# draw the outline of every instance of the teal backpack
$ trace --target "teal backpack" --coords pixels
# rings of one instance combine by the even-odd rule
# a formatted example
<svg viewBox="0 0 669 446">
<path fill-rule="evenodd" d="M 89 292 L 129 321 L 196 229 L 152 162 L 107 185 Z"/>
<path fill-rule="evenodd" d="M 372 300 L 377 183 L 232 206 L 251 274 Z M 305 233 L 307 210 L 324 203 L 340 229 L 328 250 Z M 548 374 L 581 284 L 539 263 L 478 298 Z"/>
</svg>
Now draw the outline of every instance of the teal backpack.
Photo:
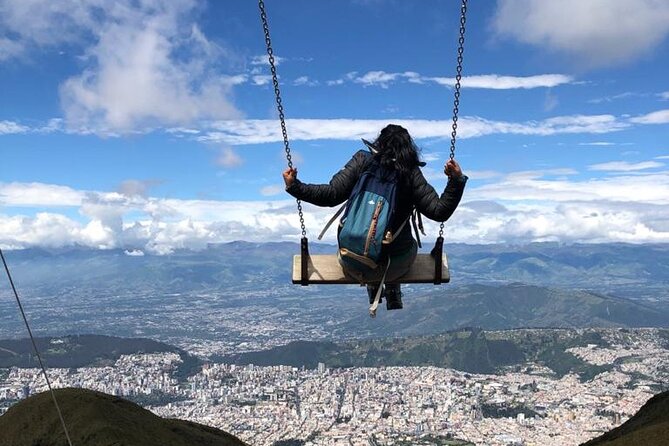
<svg viewBox="0 0 669 446">
<path fill-rule="evenodd" d="M 385 261 L 383 250 L 383 245 L 392 242 L 391 223 L 395 214 L 398 176 L 395 171 L 384 168 L 369 154 L 368 159 L 364 169 L 353 189 L 345 206 L 345 210 L 341 220 L 338 234 L 339 254 L 341 262 L 349 272 L 356 272 L 364 274 L 374 270 Z"/>
</svg>

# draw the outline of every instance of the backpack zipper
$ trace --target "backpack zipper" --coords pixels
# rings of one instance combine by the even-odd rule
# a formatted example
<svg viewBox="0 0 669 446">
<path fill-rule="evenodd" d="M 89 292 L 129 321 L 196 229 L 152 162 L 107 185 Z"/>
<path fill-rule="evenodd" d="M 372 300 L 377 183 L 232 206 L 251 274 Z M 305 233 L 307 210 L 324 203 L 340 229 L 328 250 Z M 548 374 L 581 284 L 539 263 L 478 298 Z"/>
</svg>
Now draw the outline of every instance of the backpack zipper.
<svg viewBox="0 0 669 446">
<path fill-rule="evenodd" d="M 376 207 L 372 219 L 366 240 L 364 251 L 364 255 L 368 257 L 370 246 L 376 234 L 379 216 L 382 209 L 384 200 L 380 198 L 376 205 Z"/>
</svg>

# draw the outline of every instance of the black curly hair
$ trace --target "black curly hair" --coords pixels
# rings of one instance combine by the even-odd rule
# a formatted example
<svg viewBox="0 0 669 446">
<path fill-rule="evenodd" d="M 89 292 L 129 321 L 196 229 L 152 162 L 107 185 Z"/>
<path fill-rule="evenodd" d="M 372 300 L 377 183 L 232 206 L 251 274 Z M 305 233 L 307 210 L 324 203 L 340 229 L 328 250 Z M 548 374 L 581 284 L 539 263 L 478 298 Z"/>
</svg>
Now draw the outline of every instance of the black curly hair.
<svg viewBox="0 0 669 446">
<path fill-rule="evenodd" d="M 399 174 L 401 178 L 407 178 L 411 171 L 422 164 L 419 158 L 419 149 L 406 129 L 401 126 L 394 124 L 390 124 L 381 130 L 379 135 L 374 142 L 370 144 L 375 152 L 375 156 L 379 161 L 381 165 L 389 169 L 396 170 Z"/>
</svg>

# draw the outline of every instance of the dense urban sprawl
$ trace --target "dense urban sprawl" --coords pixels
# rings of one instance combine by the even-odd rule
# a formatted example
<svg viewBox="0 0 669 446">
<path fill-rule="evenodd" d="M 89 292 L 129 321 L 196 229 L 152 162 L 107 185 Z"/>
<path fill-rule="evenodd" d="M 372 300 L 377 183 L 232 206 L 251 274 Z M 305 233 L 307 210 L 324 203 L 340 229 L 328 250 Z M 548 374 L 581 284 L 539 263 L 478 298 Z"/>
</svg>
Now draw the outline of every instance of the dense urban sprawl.
<svg viewBox="0 0 669 446">
<path fill-rule="evenodd" d="M 159 416 L 185 419 L 217 427 L 232 433 L 254 446 L 270 445 L 279 440 L 300 439 L 311 445 L 371 445 L 420 444 L 420 440 L 457 439 L 480 445 L 498 446 L 519 445 L 564 446 L 577 445 L 618 425 L 635 413 L 668 379 L 669 353 L 654 336 L 652 331 L 638 331 L 632 344 L 603 347 L 591 345 L 569 349 L 571 353 L 592 364 L 617 364 L 615 368 L 584 382 L 572 373 L 557 379 L 552 371 L 538 364 L 530 364 L 494 375 L 471 374 L 438 367 L 391 367 L 331 369 L 321 362 L 315 370 L 285 366 L 260 367 L 252 365 L 239 366 L 220 363 L 206 363 L 198 373 L 180 383 L 172 374 L 182 359 L 175 353 L 123 355 L 113 366 L 50 370 L 50 379 L 55 387 L 81 387 L 138 400 Z M 38 369 L 11 368 L 0 383 L 0 402 L 16 400 L 47 389 Z"/>
</svg>

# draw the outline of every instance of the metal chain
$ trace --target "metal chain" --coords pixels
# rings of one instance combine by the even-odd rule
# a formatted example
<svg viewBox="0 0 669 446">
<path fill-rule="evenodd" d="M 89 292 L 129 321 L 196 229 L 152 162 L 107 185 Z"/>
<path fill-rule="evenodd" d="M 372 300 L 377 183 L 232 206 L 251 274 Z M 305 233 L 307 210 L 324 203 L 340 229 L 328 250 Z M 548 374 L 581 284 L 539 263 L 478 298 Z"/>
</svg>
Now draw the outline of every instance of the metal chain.
<svg viewBox="0 0 669 446">
<path fill-rule="evenodd" d="M 11 275 L 10 270 L 3 253 L 0 248 L 0 257 L 4 266 L 5 271 L 19 308 L 21 314 L 29 335 L 42 372 L 49 390 L 64 432 L 69 446 L 72 446 L 72 442 L 68 431 L 59 405 L 54 392 L 35 340 L 22 305 L 16 288 Z"/>
<path fill-rule="evenodd" d="M 288 167 L 292 169 L 293 165 L 285 119 L 283 106 L 281 97 L 277 72 L 276 67 L 274 54 L 271 42 L 270 34 L 267 16 L 265 9 L 265 5 L 263 0 L 259 0 L 258 4 L 260 11 L 260 16 L 262 23 L 270 68 L 272 77 L 277 109 L 279 117 Z M 301 227 L 302 237 L 306 237 L 306 231 L 301 200 L 296 199 L 300 223 Z"/>
<path fill-rule="evenodd" d="M 452 125 L 452 130 L 451 134 L 449 159 L 453 160 L 455 156 L 456 141 L 458 122 L 458 118 L 460 99 L 460 94 L 462 74 L 462 68 L 464 48 L 467 5 L 467 0 L 462 0 L 457 54 L 457 61 L 455 82 L 454 91 L 454 99 Z M 444 222 L 440 223 L 439 237 L 443 237 L 444 226 Z"/>
</svg>

